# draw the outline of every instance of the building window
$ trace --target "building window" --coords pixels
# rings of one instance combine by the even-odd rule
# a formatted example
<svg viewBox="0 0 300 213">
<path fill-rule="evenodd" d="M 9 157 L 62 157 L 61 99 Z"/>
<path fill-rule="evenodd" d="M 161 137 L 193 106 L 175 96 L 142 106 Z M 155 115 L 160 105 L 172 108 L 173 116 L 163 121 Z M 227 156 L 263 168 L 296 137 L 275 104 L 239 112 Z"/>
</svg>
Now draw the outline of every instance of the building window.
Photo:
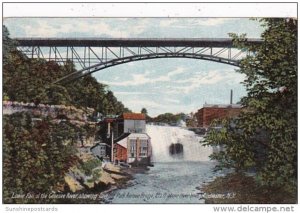
<svg viewBox="0 0 300 213">
<path fill-rule="evenodd" d="M 136 157 L 136 141 L 131 139 L 130 141 L 129 139 L 130 147 L 130 156 L 132 157 Z"/>
<path fill-rule="evenodd" d="M 140 155 L 139 153 L 140 157 L 146 157 L 148 152 L 148 141 L 146 140 L 140 140 Z"/>
<path fill-rule="evenodd" d="M 128 129 L 128 132 L 131 133 L 135 133 L 135 129 Z"/>
<path fill-rule="evenodd" d="M 134 123 L 134 129 L 136 133 L 142 133 L 145 129 L 145 121 L 141 120 L 135 120 Z"/>
<path fill-rule="evenodd" d="M 141 147 L 147 148 L 148 147 L 148 143 L 147 140 L 140 140 L 140 147 L 143 148 Z"/>
<path fill-rule="evenodd" d="M 140 157 L 146 157 L 147 155 L 147 153 L 140 153 Z"/>
</svg>

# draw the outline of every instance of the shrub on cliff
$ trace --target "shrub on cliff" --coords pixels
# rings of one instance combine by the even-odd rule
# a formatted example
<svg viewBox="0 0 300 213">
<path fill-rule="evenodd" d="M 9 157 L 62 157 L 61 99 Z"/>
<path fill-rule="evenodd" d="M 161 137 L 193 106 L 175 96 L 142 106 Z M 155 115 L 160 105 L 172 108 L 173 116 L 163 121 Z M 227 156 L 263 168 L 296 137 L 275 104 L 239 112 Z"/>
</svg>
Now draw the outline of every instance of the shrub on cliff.
<svg viewBox="0 0 300 213">
<path fill-rule="evenodd" d="M 64 177 L 69 168 L 77 162 L 75 144 L 77 136 L 74 127 L 68 123 L 64 123 L 54 124 L 47 120 L 34 119 L 29 113 L 22 112 L 9 115 L 4 115 L 3 125 L 3 131 L 4 135 L 3 142 L 3 199 L 4 203 L 43 203 L 47 201 L 36 199 L 16 199 L 12 198 L 12 194 L 25 194 L 29 193 L 37 196 L 41 193 L 49 193 L 54 191 L 58 191 L 58 187 L 64 184 Z"/>
</svg>

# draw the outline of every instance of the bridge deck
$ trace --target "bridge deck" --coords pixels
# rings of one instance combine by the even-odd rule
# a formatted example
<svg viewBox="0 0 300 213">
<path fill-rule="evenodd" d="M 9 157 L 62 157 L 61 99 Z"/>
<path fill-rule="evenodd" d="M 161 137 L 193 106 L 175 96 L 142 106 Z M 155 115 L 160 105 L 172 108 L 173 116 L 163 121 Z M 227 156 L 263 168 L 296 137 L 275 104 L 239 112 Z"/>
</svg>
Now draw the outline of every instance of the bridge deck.
<svg viewBox="0 0 300 213">
<path fill-rule="evenodd" d="M 166 39 L 160 38 L 112 38 L 14 38 L 18 41 L 18 46 L 43 46 L 47 47 L 51 46 L 62 47 L 71 46 L 75 47 L 94 46 L 101 46 L 118 47 L 122 46 L 131 47 L 140 47 L 138 46 L 147 47 L 171 46 L 174 47 L 221 47 L 232 47 L 233 45 L 232 39 L 228 38 L 164 38 Z M 248 40 L 250 43 L 257 44 L 261 43 L 261 39 L 249 38 Z"/>
</svg>

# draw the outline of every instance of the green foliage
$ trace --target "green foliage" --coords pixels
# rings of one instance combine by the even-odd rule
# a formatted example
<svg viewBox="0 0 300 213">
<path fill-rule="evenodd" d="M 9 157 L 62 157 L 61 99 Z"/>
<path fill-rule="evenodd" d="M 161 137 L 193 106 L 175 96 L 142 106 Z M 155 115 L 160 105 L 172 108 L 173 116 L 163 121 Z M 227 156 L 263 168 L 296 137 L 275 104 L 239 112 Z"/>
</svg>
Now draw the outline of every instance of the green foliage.
<svg viewBox="0 0 300 213">
<path fill-rule="evenodd" d="M 76 70 L 73 63 L 68 60 L 64 65 L 60 65 L 53 61 L 48 62 L 42 59 L 29 59 L 20 52 L 16 50 L 14 41 L 9 38 L 9 34 L 6 27 L 3 25 L 3 38 L 4 48 L 3 52 L 5 60 L 3 68 L 3 91 L 7 97 L 12 101 L 33 102 L 37 104 L 42 103 L 46 104 L 73 105 L 79 108 L 83 108 L 90 107 L 103 114 L 120 114 L 123 112 L 129 112 L 130 110 L 124 107 L 124 106 L 105 85 L 100 83 L 92 76 L 86 76 L 65 85 L 53 85 L 52 82 Z"/>
<path fill-rule="evenodd" d="M 4 63 L 5 65 L 6 60 L 6 56 L 10 54 L 9 53 L 16 49 L 16 42 L 9 37 L 9 33 L 8 29 L 4 26 L 2 26 L 2 33 L 3 37 L 1 38 L 3 38 L 2 53 L 4 61 L 3 65 Z"/>
<path fill-rule="evenodd" d="M 203 192 L 207 194 L 228 194 L 221 199 L 217 197 L 209 197 L 205 198 L 205 203 L 210 204 L 247 204 L 293 204 L 297 203 L 297 194 L 289 192 L 286 187 L 280 186 L 263 186 L 257 183 L 254 177 L 241 173 L 232 173 L 222 177 L 218 177 L 212 182 L 202 188 Z"/>
<path fill-rule="evenodd" d="M 245 143 L 244 136 L 241 130 L 234 126 L 233 126 L 235 121 L 229 120 L 223 119 L 225 120 L 217 120 L 213 121 L 211 125 L 211 129 L 204 142 L 203 141 L 204 145 L 208 145 L 218 147 L 222 147 L 225 151 L 216 152 L 211 155 L 211 159 L 219 161 L 219 163 L 216 167 L 216 169 L 228 168 L 235 168 L 237 172 L 243 170 L 252 168 L 256 164 L 253 160 L 254 156 L 254 151 L 249 143 Z M 252 150 L 249 152 L 247 151 Z"/>
<path fill-rule="evenodd" d="M 67 121 L 55 124 L 46 118 L 41 121 L 32 121 L 33 117 L 28 113 L 16 113 L 4 116 L 3 161 L 3 194 L 5 203 L 47 202 L 44 200 L 33 200 L 15 199 L 11 198 L 12 193 L 19 194 L 33 193 L 36 194 L 58 191 L 58 187 L 63 185 L 64 181 L 64 176 L 70 167 L 76 163 L 78 159 L 74 156 L 76 150 L 74 146 L 79 137 L 86 136 L 93 136 L 98 129 L 92 126 L 86 125 L 80 128 L 74 126 Z M 79 108 L 83 108 L 90 107 L 103 114 L 119 114 L 130 111 L 121 102 L 117 100 L 113 93 L 107 89 L 106 85 L 97 82 L 95 78 L 90 76 L 86 76 L 66 85 L 54 85 L 51 83 L 75 70 L 74 64 L 69 61 L 64 65 L 60 65 L 52 61 L 48 62 L 42 59 L 29 59 L 16 49 L 16 43 L 10 38 L 7 28 L 3 25 L 3 99 L 8 100 L 28 103 L 33 101 L 37 106 L 39 103 L 55 105 L 73 105 Z M 97 160 L 81 165 L 86 174 L 92 174 L 91 168 L 101 165 Z"/>
<path fill-rule="evenodd" d="M 57 190 L 57 188 L 64 183 L 64 176 L 68 169 L 77 162 L 76 150 L 74 145 L 76 141 L 76 132 L 71 123 L 64 123 L 54 124 L 47 120 L 34 120 L 30 114 L 22 112 L 4 116 L 4 124 L 3 131 L 4 135 L 3 146 L 3 194 L 5 203 L 24 203 L 28 202 L 32 203 L 44 201 L 40 200 L 33 200 L 15 199 L 11 198 L 12 194 L 25 194 L 30 193 L 34 194 L 49 193 Z"/>
<path fill-rule="evenodd" d="M 96 133 L 98 129 L 98 126 L 87 124 L 85 124 L 85 125 L 81 127 L 81 128 L 86 136 L 87 137 L 91 137 L 95 136 Z"/>
<path fill-rule="evenodd" d="M 148 112 L 146 108 L 142 108 L 141 110 L 141 114 L 142 113 L 146 115 L 148 114 Z"/>
<path fill-rule="evenodd" d="M 47 103 L 51 105 L 61 105 L 59 104 L 65 105 L 69 105 L 71 101 L 71 98 L 66 88 L 60 85 L 50 85 L 47 89 L 46 87 L 45 93 L 42 91 L 39 96 L 37 96 L 38 101 L 46 100 L 46 104 Z M 47 100 L 46 98 L 48 98 L 48 102 Z"/>
<path fill-rule="evenodd" d="M 240 69 L 237 71 L 246 75 L 246 80 L 242 83 L 245 85 L 248 94 L 240 101 L 246 110 L 241 114 L 237 120 L 226 123 L 220 132 L 211 132 L 207 138 L 205 143 L 209 145 L 218 142 L 226 147 L 225 153 L 214 154 L 213 158 L 221 162 L 220 167 L 233 167 L 239 170 L 251 167 L 255 169 L 262 183 L 270 185 L 283 185 L 295 188 L 297 177 L 297 20 L 293 19 L 260 19 L 266 29 L 262 35 L 263 43 L 260 45 L 252 45 L 248 44 L 245 35 L 239 36 L 231 33 L 236 46 L 256 52 L 255 54 L 242 60 Z"/>
<path fill-rule="evenodd" d="M 152 122 L 160 122 L 169 124 L 176 123 L 186 115 L 183 113 L 176 114 L 168 113 L 163 113 L 165 114 L 161 114 L 156 117 L 155 117 L 149 120 Z"/>
<path fill-rule="evenodd" d="M 85 162 L 81 162 L 79 168 L 82 172 L 83 171 L 85 175 L 90 176 L 94 173 L 93 170 L 98 167 L 101 166 L 101 161 L 99 159 L 95 158 L 90 160 L 89 160 Z"/>
<path fill-rule="evenodd" d="M 101 176 L 101 170 L 99 169 L 96 169 L 92 170 L 92 178 L 87 180 L 87 182 L 92 183 L 98 180 L 99 180 L 99 179 Z"/>
<path fill-rule="evenodd" d="M 146 121 L 147 122 L 151 121 L 152 118 L 148 115 L 148 112 L 146 108 L 142 108 L 141 111 L 141 113 L 145 115 Z"/>
</svg>

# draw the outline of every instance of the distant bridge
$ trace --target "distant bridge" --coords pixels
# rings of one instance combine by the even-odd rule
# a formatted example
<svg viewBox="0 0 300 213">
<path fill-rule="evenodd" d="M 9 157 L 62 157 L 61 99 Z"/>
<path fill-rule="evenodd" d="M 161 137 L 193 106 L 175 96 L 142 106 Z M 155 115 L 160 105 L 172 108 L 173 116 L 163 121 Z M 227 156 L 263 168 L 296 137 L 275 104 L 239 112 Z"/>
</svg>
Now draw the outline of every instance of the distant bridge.
<svg viewBox="0 0 300 213">
<path fill-rule="evenodd" d="M 183 39 L 171 38 L 167 39 L 157 38 L 140 38 L 134 39 L 112 38 L 80 38 L 76 39 L 62 38 L 16 38 L 18 45 L 18 49 L 31 58 L 41 58 L 54 61 L 61 64 L 71 61 L 79 66 L 80 70 L 74 72 L 55 81 L 54 83 L 65 83 L 73 80 L 93 73 L 106 68 L 130 62 L 142 60 L 162 58 L 186 58 L 206 60 L 235 66 L 239 66 L 240 60 L 251 53 L 244 50 L 237 49 L 233 45 L 232 39 L 228 38 L 195 38 Z M 261 39 L 248 39 L 247 41 L 252 44 L 261 44 Z"/>
</svg>

